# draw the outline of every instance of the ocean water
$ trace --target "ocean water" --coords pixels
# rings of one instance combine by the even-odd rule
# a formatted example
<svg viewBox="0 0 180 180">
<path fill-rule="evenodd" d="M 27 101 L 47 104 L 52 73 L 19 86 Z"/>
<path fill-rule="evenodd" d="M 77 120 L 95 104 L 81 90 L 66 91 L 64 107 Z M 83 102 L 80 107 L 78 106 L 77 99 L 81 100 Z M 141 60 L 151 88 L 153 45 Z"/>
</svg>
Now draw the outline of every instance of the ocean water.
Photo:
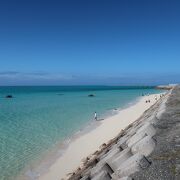
<svg viewBox="0 0 180 180">
<path fill-rule="evenodd" d="M 103 117 L 109 113 L 115 108 L 122 108 L 128 105 L 129 103 L 134 101 L 144 93 L 160 93 L 160 90 L 156 90 L 152 87 L 121 87 L 99 86 L 54 86 L 48 87 L 0 87 L 0 180 L 14 180 L 19 174 L 25 168 L 43 154 L 48 153 L 53 147 L 72 135 L 93 120 L 94 112 L 96 111 L 99 117 Z M 12 94 L 14 98 L 8 99 L 4 97 L 8 94 Z M 89 94 L 94 94 L 96 97 L 88 97 Z"/>
</svg>

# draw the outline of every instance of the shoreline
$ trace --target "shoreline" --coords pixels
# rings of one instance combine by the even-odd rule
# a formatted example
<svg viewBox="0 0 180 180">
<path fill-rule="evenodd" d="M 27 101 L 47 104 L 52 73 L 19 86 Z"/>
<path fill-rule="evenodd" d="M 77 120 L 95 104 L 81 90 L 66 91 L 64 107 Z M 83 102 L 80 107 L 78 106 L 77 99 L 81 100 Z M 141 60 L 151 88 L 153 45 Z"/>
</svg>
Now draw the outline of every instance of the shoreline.
<svg viewBox="0 0 180 180">
<path fill-rule="evenodd" d="M 148 167 L 151 166 L 152 159 L 149 159 L 149 156 L 157 145 L 157 140 L 154 136 L 158 130 L 156 124 L 159 120 L 166 110 L 166 104 L 170 96 L 171 96 L 172 90 L 170 90 L 147 110 L 135 121 L 129 125 L 123 130 L 115 137 L 106 144 L 103 145 L 100 150 L 96 151 L 90 159 L 86 159 L 83 166 L 72 173 L 68 179 L 68 180 L 91 179 L 105 179 L 109 180 L 114 179 L 124 179 L 133 180 L 132 174 L 136 172 L 141 171 L 148 170 Z M 142 178 L 143 180 L 148 178 Z M 146 176 L 148 177 L 152 175 Z"/>
<path fill-rule="evenodd" d="M 116 109 L 109 109 L 108 111 L 100 116 L 100 120 L 95 121 L 94 119 L 91 121 L 90 121 L 73 134 L 65 139 L 61 142 L 57 144 L 51 149 L 47 152 L 41 155 L 38 159 L 27 165 L 28 166 L 24 168 L 16 178 L 18 180 L 25 180 L 23 179 L 29 180 L 33 180 L 38 178 L 45 174 L 48 170 L 56 161 L 56 160 L 60 158 L 68 148 L 70 144 L 77 140 L 79 138 L 97 128 L 101 125 L 101 123 L 107 119 L 117 115 L 119 112 L 128 108 L 129 108 L 137 103 L 141 100 L 142 96 L 138 96 L 133 100 L 124 105 L 125 106 L 114 108 Z M 159 94 L 163 94 L 161 93 L 156 93 Z M 109 110 L 109 113 L 106 113 L 108 112 Z"/>
<path fill-rule="evenodd" d="M 96 151 L 99 150 L 102 144 L 106 143 L 118 135 L 120 131 L 124 129 L 130 124 L 140 117 L 144 112 L 157 102 L 155 99 L 155 95 L 158 95 L 158 100 L 160 95 L 159 93 L 157 94 L 152 94 L 148 96 L 139 97 L 128 105 L 121 109 L 118 109 L 117 114 L 111 116 L 106 118 L 102 121 L 97 121 L 94 127 L 89 125 L 86 131 L 78 132 L 63 151 L 63 152 L 60 156 L 55 158 L 53 162 L 48 166 L 49 168 L 43 171 L 42 174 L 36 175 L 36 179 L 42 180 L 51 179 L 59 179 L 67 177 L 67 175 L 75 171 L 79 167 L 83 166 L 83 160 L 91 155 Z M 145 103 L 146 99 L 150 99 L 152 101 L 149 103 Z M 124 118 L 120 121 L 118 120 Z M 83 148 L 83 152 L 82 150 L 81 146 Z M 94 143 L 87 143 L 92 142 Z"/>
<path fill-rule="evenodd" d="M 121 107 L 116 107 L 113 109 L 108 109 L 105 113 L 100 116 L 100 120 L 95 121 L 94 119 L 88 122 L 84 125 L 77 131 L 70 136 L 66 138 L 62 141 L 58 143 L 47 152 L 44 153 L 39 156 L 38 159 L 34 160 L 30 163 L 17 175 L 15 179 L 18 180 L 33 180 L 38 178 L 46 173 L 51 166 L 55 163 L 57 159 L 59 159 L 68 148 L 70 144 L 82 136 L 90 132 L 99 126 L 100 126 L 101 122 L 118 114 L 119 112 L 132 106 L 139 102 L 142 97 L 143 96 L 138 96 L 133 100 L 125 104 Z M 156 94 L 160 94 L 162 93 L 158 93 Z"/>
</svg>

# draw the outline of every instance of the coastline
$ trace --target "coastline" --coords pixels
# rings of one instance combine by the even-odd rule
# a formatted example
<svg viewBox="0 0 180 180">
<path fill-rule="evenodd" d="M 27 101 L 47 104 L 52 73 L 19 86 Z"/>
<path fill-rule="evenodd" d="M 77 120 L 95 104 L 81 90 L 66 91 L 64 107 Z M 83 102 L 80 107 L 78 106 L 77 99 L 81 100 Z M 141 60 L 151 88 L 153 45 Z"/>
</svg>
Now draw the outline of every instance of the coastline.
<svg viewBox="0 0 180 180">
<path fill-rule="evenodd" d="M 148 96 L 144 96 L 136 99 L 135 103 L 130 103 L 130 106 L 124 108 L 119 110 L 115 115 L 108 117 L 104 120 L 96 123 L 96 127 L 92 128 L 92 126 L 89 130 L 78 136 L 71 141 L 63 152 L 61 156 L 57 157 L 57 158 L 50 166 L 47 171 L 40 174 L 36 178 L 41 180 L 52 179 L 59 179 L 67 177 L 67 174 L 70 174 L 78 168 L 83 166 L 83 161 L 86 157 L 90 157 L 95 151 L 99 150 L 103 143 L 107 143 L 119 134 L 121 130 L 125 129 L 126 127 L 137 119 L 148 109 L 157 102 L 155 99 L 155 95 L 158 95 L 158 100 L 160 96 L 159 94 L 153 94 Z M 145 103 L 146 99 L 150 99 L 152 101 L 149 103 Z M 82 149 L 83 146 L 83 151 Z"/>
<path fill-rule="evenodd" d="M 71 143 L 72 143 L 82 136 L 90 132 L 99 126 L 100 126 L 103 121 L 116 115 L 121 111 L 130 107 L 134 105 L 140 101 L 142 97 L 140 95 L 133 100 L 121 107 L 117 107 L 114 109 L 110 109 L 100 116 L 100 120 L 98 121 L 92 120 L 87 123 L 77 131 L 70 136 L 65 139 L 59 143 L 57 144 L 51 149 L 47 152 L 41 155 L 38 159 L 27 165 L 20 173 L 16 178 L 16 180 L 24 180 L 24 179 L 28 180 L 32 180 L 36 179 L 41 176 L 45 174 L 50 167 L 55 163 L 57 159 L 59 159 L 68 148 Z"/>
</svg>

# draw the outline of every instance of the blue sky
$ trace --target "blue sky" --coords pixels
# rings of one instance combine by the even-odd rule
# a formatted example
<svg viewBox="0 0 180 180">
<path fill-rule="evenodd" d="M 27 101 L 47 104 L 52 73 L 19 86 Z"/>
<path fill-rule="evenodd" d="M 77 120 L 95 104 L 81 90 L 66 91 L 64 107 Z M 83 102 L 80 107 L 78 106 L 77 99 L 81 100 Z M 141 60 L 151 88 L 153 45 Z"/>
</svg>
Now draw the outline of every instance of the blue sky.
<svg viewBox="0 0 180 180">
<path fill-rule="evenodd" d="M 0 1 L 0 85 L 58 85 L 93 84 L 122 85 L 176 83 L 180 81 L 180 1 L 176 0 L 103 0 L 67 0 L 62 1 L 46 0 L 42 1 L 38 0 L 8 0 L 4 1 Z"/>
</svg>

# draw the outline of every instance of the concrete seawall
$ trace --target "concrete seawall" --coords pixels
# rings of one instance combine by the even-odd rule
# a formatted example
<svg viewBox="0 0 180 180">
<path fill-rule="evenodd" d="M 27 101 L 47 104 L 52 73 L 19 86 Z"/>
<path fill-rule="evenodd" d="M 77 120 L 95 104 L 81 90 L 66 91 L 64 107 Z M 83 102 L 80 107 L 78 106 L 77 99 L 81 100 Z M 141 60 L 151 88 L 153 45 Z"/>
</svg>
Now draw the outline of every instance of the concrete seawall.
<svg viewBox="0 0 180 180">
<path fill-rule="evenodd" d="M 120 133 L 117 137 L 113 139 L 107 144 L 102 145 L 101 150 L 94 153 L 91 159 L 87 158 L 84 163 L 84 167 L 77 169 L 77 171 L 72 174 L 69 180 L 90 180 L 88 179 L 97 180 L 123 180 L 140 179 L 140 177 L 138 177 L 138 172 L 142 172 L 148 169 L 152 166 L 153 162 L 149 157 L 156 148 L 159 142 L 157 140 L 156 135 L 158 131 L 157 122 L 161 119 L 162 115 L 166 112 L 166 104 L 171 98 L 171 93 L 177 90 L 171 90 L 166 95 L 162 97 L 150 108 L 137 120 Z M 142 177 L 141 179 L 146 179 L 150 179 Z"/>
<path fill-rule="evenodd" d="M 154 125 L 156 129 L 156 133 L 154 137 L 155 140 L 156 138 L 156 145 L 152 153 L 148 156 L 148 160 L 151 161 L 151 166 L 148 168 L 140 171 L 131 175 L 132 178 L 136 180 L 144 180 L 148 179 L 149 180 L 179 180 L 180 178 L 180 86 L 176 86 L 172 91 L 172 92 L 166 103 L 166 109 L 162 114 L 161 110 L 157 115 L 155 120 L 154 121 Z"/>
</svg>

